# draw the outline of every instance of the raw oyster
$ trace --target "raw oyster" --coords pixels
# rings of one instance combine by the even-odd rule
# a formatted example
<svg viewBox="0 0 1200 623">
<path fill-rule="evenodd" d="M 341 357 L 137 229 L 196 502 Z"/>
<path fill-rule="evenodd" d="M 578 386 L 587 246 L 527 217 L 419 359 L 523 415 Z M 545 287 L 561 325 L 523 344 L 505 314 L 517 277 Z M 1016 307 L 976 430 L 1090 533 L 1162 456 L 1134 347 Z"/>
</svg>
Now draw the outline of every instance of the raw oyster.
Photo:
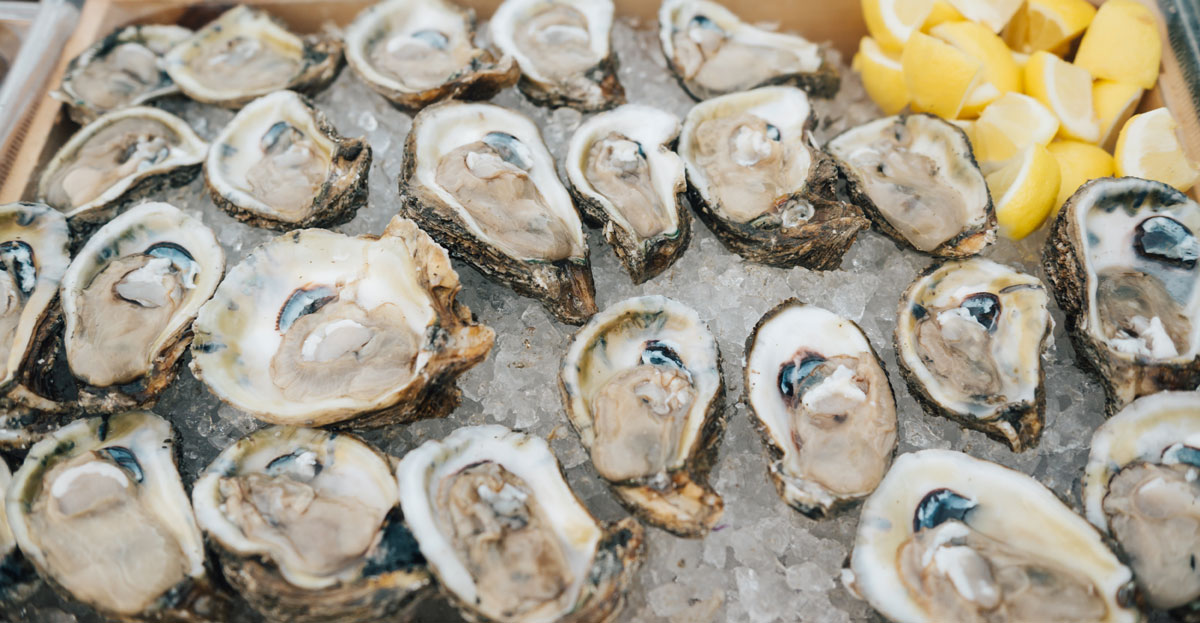
<svg viewBox="0 0 1200 623">
<path fill-rule="evenodd" d="M 444 415 L 460 400 L 454 379 L 487 356 L 495 338 L 492 329 L 474 322 L 469 309 L 454 300 L 461 286 L 445 251 L 409 220 L 394 217 L 382 236 L 351 237 L 319 229 L 294 231 L 263 244 L 230 270 L 211 301 L 202 307 L 193 326 L 192 370 L 219 399 L 270 423 L 318 426 L 340 423 L 358 428 Z"/>
<path fill-rule="evenodd" d="M 489 50 L 475 47 L 475 12 L 446 0 L 384 0 L 363 10 L 347 28 L 343 37 L 347 62 L 357 75 L 370 87 L 403 109 L 417 110 L 437 101 L 453 98 L 464 100 L 489 99 L 502 89 L 515 84 L 521 71 L 511 56 L 503 54 L 499 59 Z"/>
<path fill-rule="evenodd" d="M 1064 313 L 1072 343 L 1081 363 L 1097 371 L 1105 388 L 1110 415 L 1139 396 L 1166 389 L 1193 389 L 1200 385 L 1200 253 L 1200 204 L 1165 184 L 1136 178 L 1105 178 L 1084 184 L 1065 204 L 1054 221 L 1042 258 L 1047 278 Z"/>
<path fill-rule="evenodd" d="M 146 203 L 131 209 L 99 229 L 76 255 L 61 282 L 61 303 L 65 322 L 64 345 L 70 371 L 79 381 L 79 404 L 92 411 L 106 411 L 150 405 L 177 374 L 177 362 L 190 342 L 192 321 L 201 306 L 211 297 L 224 273 L 225 256 L 212 231 L 197 219 L 166 203 Z"/>
<path fill-rule="evenodd" d="M 253 101 L 240 111 L 216 137 L 205 161 L 206 185 L 215 203 L 236 218 L 255 226 L 281 230 L 309 227 L 328 227 L 348 222 L 367 201 L 367 180 L 373 152 L 364 138 L 343 138 L 319 110 L 306 98 L 292 91 L 278 91 Z"/>
<path fill-rule="evenodd" d="M 690 199 L 701 220 L 733 251 L 751 261 L 786 267 L 800 265 L 812 269 L 835 269 L 860 230 L 870 225 L 858 207 L 837 200 L 836 187 L 839 173 L 833 159 L 818 148 L 810 132 L 816 121 L 804 91 L 793 87 L 765 87 L 710 99 L 694 106 L 685 118 L 677 151 L 686 163 Z"/>
<path fill-rule="evenodd" d="M 580 324 L 596 312 L 594 285 L 582 225 L 570 196 L 557 175 L 554 160 L 546 148 L 536 124 L 519 113 L 489 104 L 445 102 L 426 108 L 416 115 L 406 143 L 404 165 L 400 180 L 401 214 L 412 219 L 455 255 L 489 277 L 514 289 L 520 295 L 536 298 L 561 322 Z"/>
<path fill-rule="evenodd" d="M 0 370 L 0 388 L 11 405 L 41 411 L 60 411 L 66 406 L 55 402 L 55 393 L 48 387 L 57 343 L 55 336 L 61 317 L 56 304 L 60 284 L 70 262 L 68 249 L 69 235 L 66 220 L 60 212 L 43 204 L 15 203 L 0 206 L 0 301 L 4 302 L 0 314 Z M 0 445 L 26 445 L 31 429 L 46 424 L 41 417 L 26 418 L 10 412 L 0 416 Z"/>
<path fill-rule="evenodd" d="M 614 7 L 612 0 L 504 0 L 496 10 L 489 23 L 490 37 L 499 50 L 515 59 L 521 71 L 518 87 L 524 95 L 536 104 L 554 107 L 568 106 L 583 111 L 604 110 L 625 102 L 624 90 L 617 77 L 617 59 L 610 44 Z"/>
<path fill-rule="evenodd" d="M 900 370 L 916 400 L 931 414 L 946 417 L 1007 443 L 1015 453 L 1036 445 L 1043 427 L 1045 402 L 1041 358 L 1051 341 L 1053 325 L 1048 309 L 1048 294 L 1038 278 L 985 259 L 975 258 L 934 265 L 912 283 L 900 298 L 894 340 Z"/>
<path fill-rule="evenodd" d="M 781 497 L 798 511 L 817 519 L 872 493 L 888 469 L 896 446 L 897 417 L 893 392 L 881 361 L 861 329 L 853 322 L 821 308 L 790 298 L 764 314 L 747 341 L 745 371 L 746 400 L 767 448 L 770 461 L 769 472 Z"/>
<path fill-rule="evenodd" d="M 250 434 L 222 452 L 195 482 L 192 495 L 197 522 L 218 554 L 225 578 L 254 608 L 273 621 L 346 623 L 405 617 L 420 600 L 431 583 L 421 555 L 399 509 L 396 479 L 389 458 L 353 436 L 303 428 L 269 427 Z"/>
<path fill-rule="evenodd" d="M 976 622 L 1011 623 L 1038 621 L 1109 623 L 1141 621 L 1140 614 L 1132 607 L 1131 573 L 1106 546 L 1099 533 L 1041 484 L 1022 473 L 951 450 L 925 450 L 899 456 L 879 487 L 863 504 L 848 573 L 842 579 L 891 622 L 902 623 Z"/>
<path fill-rule="evenodd" d="M 9 486 L 6 497 L 7 516 L 20 549 L 49 584 L 66 595 L 95 608 L 106 617 L 126 621 L 226 621 L 227 599 L 214 592 L 206 573 L 204 545 L 176 467 L 173 429 L 167 421 L 149 412 L 128 412 L 117 415 L 76 420 L 34 445 Z"/>
<path fill-rule="evenodd" d="M 773 32 L 747 24 L 719 3 L 707 0 L 663 0 L 659 10 L 659 37 L 664 57 L 686 91 L 695 99 L 700 100 L 766 85 L 783 84 L 800 87 L 815 97 L 830 98 L 836 94 L 840 84 L 837 68 L 828 61 L 819 46 L 796 35 Z"/>
<path fill-rule="evenodd" d="M 571 193 L 586 219 L 603 228 L 605 237 L 637 285 L 659 274 L 675 262 L 686 249 L 691 237 L 691 216 L 686 204 L 686 179 L 684 163 L 672 149 L 680 129 L 678 117 L 652 107 L 632 104 L 593 116 L 581 125 L 572 137 L 564 166 Z"/>
<path fill-rule="evenodd" d="M 449 598 L 472 620 L 489 623 L 607 622 L 615 619 L 624 602 L 624 592 L 640 560 L 644 529 L 632 518 L 601 526 L 576 498 L 563 477 L 557 461 L 544 440 L 498 426 L 462 427 L 441 441 L 431 440 L 406 454 L 397 468 L 401 507 L 430 569 Z"/>
<path fill-rule="evenodd" d="M 9 524 L 6 513 L 0 507 L 0 616 L 15 621 L 19 615 L 20 603 L 27 599 L 37 588 L 39 579 L 34 569 L 17 548 L 17 543 Z M 11 479 L 11 474 L 5 461 L 0 457 L 0 492 L 7 491 Z"/>
<path fill-rule="evenodd" d="M 321 90 L 333 80 L 342 64 L 342 45 L 336 38 L 324 36 L 299 37 L 291 32 L 277 20 L 262 10 L 240 5 L 229 10 L 187 39 L 177 44 L 162 58 L 162 65 L 170 77 L 187 96 L 200 102 L 238 108 L 252 100 L 277 90 L 286 89 L 309 93 Z"/>
<path fill-rule="evenodd" d="M 71 118 L 81 124 L 86 124 L 102 114 L 129 106 L 141 104 L 165 95 L 176 93 L 178 89 L 159 65 L 160 58 L 172 47 L 193 34 L 189 29 L 172 25 L 136 25 L 117 29 L 70 61 L 65 71 L 59 90 L 51 92 L 52 96 L 68 105 Z"/>
<path fill-rule="evenodd" d="M 209 147 L 183 119 L 161 110 L 143 106 L 135 106 L 109 113 L 78 130 L 57 153 L 43 171 L 38 186 L 38 200 L 64 212 L 74 227 L 78 224 L 99 225 L 116 215 L 120 209 L 163 188 L 186 185 L 196 176 Z"/>
<path fill-rule="evenodd" d="M 1176 609 L 1182 620 L 1196 621 L 1200 610 L 1200 582 L 1192 562 L 1200 556 L 1200 461 L 1200 392 L 1163 392 L 1138 398 L 1097 429 L 1093 437 L 1083 485 L 1083 500 L 1088 519 L 1098 528 L 1115 539 L 1133 571 L 1142 596 L 1150 608 Z"/>
<path fill-rule="evenodd" d="M 871 218 L 880 231 L 914 249 L 940 257 L 962 257 L 977 254 L 995 240 L 997 223 L 990 194 L 967 137 L 961 129 L 949 122 L 929 114 L 912 114 L 878 119 L 841 133 L 827 144 L 828 151 L 835 156 L 849 183 L 850 196 Z"/>
<path fill-rule="evenodd" d="M 568 418 L 588 450 L 597 473 L 611 483 L 620 500 L 645 521 L 681 536 L 704 537 L 722 514 L 724 503 L 707 481 L 725 425 L 723 411 L 724 385 L 720 370 L 720 353 L 714 338 L 693 309 L 663 296 L 645 296 L 626 299 L 597 314 L 576 334 L 564 358 L 558 380 Z"/>
</svg>

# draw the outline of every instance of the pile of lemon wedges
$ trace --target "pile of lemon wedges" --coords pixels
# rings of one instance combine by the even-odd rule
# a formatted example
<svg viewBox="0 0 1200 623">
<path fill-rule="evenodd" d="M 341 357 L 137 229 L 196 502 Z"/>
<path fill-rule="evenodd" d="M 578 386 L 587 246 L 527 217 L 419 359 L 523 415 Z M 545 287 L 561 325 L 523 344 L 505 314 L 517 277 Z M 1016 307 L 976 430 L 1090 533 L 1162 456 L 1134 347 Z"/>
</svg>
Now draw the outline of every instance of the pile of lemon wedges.
<svg viewBox="0 0 1200 623">
<path fill-rule="evenodd" d="M 1165 107 L 1133 116 L 1144 92 L 1155 87 L 1163 49 L 1156 20 L 1150 9 L 1135 0 L 1107 0 L 1098 8 L 1086 0 L 862 0 L 863 13 L 871 36 L 863 38 L 853 62 L 870 96 L 887 115 L 905 110 L 931 113 L 953 121 L 967 133 L 993 196 L 1002 233 L 1018 240 L 1036 229 L 1085 181 L 1114 174 L 1159 180 L 1186 192 L 1200 180 L 1200 169 L 1184 155 L 1174 119 Z"/>
</svg>

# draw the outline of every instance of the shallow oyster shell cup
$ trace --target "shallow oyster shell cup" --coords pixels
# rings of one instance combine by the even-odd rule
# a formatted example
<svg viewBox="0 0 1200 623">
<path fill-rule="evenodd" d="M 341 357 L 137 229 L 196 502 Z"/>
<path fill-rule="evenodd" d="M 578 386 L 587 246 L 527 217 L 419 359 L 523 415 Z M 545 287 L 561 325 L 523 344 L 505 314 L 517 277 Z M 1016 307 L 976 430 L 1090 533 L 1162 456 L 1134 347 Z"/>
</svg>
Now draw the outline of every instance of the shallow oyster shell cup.
<svg viewBox="0 0 1200 623">
<path fill-rule="evenodd" d="M 590 224 L 602 227 L 604 235 L 635 284 L 643 283 L 666 270 L 684 253 L 691 239 L 691 214 L 686 201 L 687 184 L 684 164 L 672 148 L 678 137 L 680 126 L 678 117 L 649 106 L 627 104 L 610 111 L 593 116 L 581 125 L 572 136 L 564 165 L 567 175 L 568 187 L 583 217 Z M 596 142 L 604 139 L 611 134 L 617 134 L 636 142 L 645 155 L 653 188 L 673 227 L 649 238 L 640 237 L 625 212 L 633 207 L 614 205 L 612 197 L 605 196 L 590 182 L 587 174 L 591 149 Z"/>
<path fill-rule="evenodd" d="M 66 216 L 73 230 L 89 231 L 109 220 L 124 207 L 164 189 L 186 185 L 197 175 L 209 147 L 184 120 L 160 109 L 144 106 L 135 106 L 105 114 L 77 131 L 58 152 L 42 172 L 37 189 L 38 200 L 62 211 Z M 173 142 L 167 157 L 137 170 L 115 182 L 94 198 L 79 204 L 56 204 L 49 201 L 55 176 L 76 158 L 83 147 L 101 132 L 116 123 L 132 119 L 144 119 L 165 126 L 171 133 L 166 137 Z"/>
<path fill-rule="evenodd" d="M 272 93 L 247 104 L 221 131 L 213 141 L 204 163 L 205 184 L 215 204 L 234 217 L 253 226 L 279 230 L 335 226 L 351 220 L 367 200 L 369 171 L 373 152 L 364 138 L 348 138 L 341 136 L 318 108 L 307 98 L 295 92 L 286 90 Z M 325 176 L 307 208 L 299 216 L 284 212 L 251 191 L 253 185 L 247 179 L 247 175 L 263 152 L 258 142 L 279 122 L 284 122 L 303 134 L 319 152 L 316 156 L 325 161 Z M 297 178 L 298 185 L 307 182 Z"/>
<path fill-rule="evenodd" d="M 632 517 L 605 525 L 596 521 L 569 488 L 553 453 L 543 439 L 494 425 L 461 427 L 444 439 L 427 441 L 404 456 L 396 469 L 402 508 L 407 522 L 432 571 L 446 595 L 469 620 L 485 623 L 602 623 L 614 621 L 624 605 L 625 593 L 643 554 L 644 529 Z M 567 605 L 561 609 L 548 602 L 522 614 L 519 618 L 480 609 L 480 592 L 490 587 L 479 585 L 456 550 L 434 499 L 440 495 L 441 482 L 468 468 L 488 462 L 498 464 L 530 487 L 553 535 L 567 551 L 565 559 L 571 574 Z"/>
<path fill-rule="evenodd" d="M 200 475 L 193 487 L 192 497 L 197 523 L 221 561 L 223 575 L 236 591 L 269 620 L 307 622 L 361 622 L 395 618 L 406 619 L 431 589 L 430 578 L 399 511 L 395 478 L 391 459 L 353 435 L 277 425 L 257 431 L 226 448 Z M 318 547 L 320 543 L 284 543 L 251 537 L 230 515 L 223 481 L 244 476 L 278 479 L 291 486 L 309 486 L 320 496 L 340 496 L 347 512 L 377 512 L 379 506 L 388 509 L 368 550 L 333 574 L 322 573 L 307 565 L 304 556 L 292 548 Z M 286 471 L 277 476 L 278 465 L 289 460 L 312 461 L 317 468 L 310 482 L 297 481 Z M 275 534 L 288 534 L 276 516 Z M 281 511 L 286 519 L 303 513 Z M 259 501 L 249 500 L 253 513 Z"/>
<path fill-rule="evenodd" d="M 576 333 L 564 357 L 559 374 L 559 386 L 567 416 L 585 447 L 592 451 L 596 437 L 593 407 L 596 394 L 614 377 L 642 362 L 643 350 L 648 342 L 668 347 L 680 360 L 696 393 L 687 414 L 675 455 L 669 459 L 666 470 L 630 481 L 609 483 L 622 502 L 642 520 L 683 537 L 703 537 L 721 517 L 725 503 L 708 482 L 708 473 L 714 463 L 725 426 L 724 405 L 725 388 L 720 369 L 721 359 L 717 343 L 694 310 L 665 296 L 643 296 L 619 302 L 597 314 Z"/>
<path fill-rule="evenodd" d="M 501 90 L 516 83 L 521 70 L 511 56 L 504 55 L 497 59 L 490 51 L 480 50 L 468 66 L 460 69 L 441 84 L 430 88 L 416 88 L 377 68 L 369 58 L 368 47 L 378 38 L 385 37 L 390 29 L 408 32 L 431 30 L 444 34 L 451 33 L 456 40 L 460 30 L 464 45 L 474 45 L 476 19 L 473 9 L 461 7 L 447 0 L 386 0 L 365 8 L 344 31 L 343 38 L 347 63 L 363 82 L 402 109 L 414 111 L 444 99 L 475 100 L 490 99 Z"/>
<path fill-rule="evenodd" d="M 231 269 L 211 301 L 201 309 L 194 324 L 191 370 L 220 400 L 269 423 L 314 426 L 374 427 L 444 415 L 457 405 L 460 395 L 454 379 L 487 356 L 495 339 L 493 330 L 472 320 L 470 310 L 455 300 L 461 286 L 445 252 L 411 221 L 396 216 L 380 236 L 351 237 L 314 228 L 287 233 L 264 244 Z M 284 338 L 278 327 L 278 316 L 297 291 L 325 282 L 331 286 L 350 280 L 362 281 L 365 294 L 356 294 L 364 305 L 392 304 L 400 308 L 421 342 L 410 375 L 396 379 L 396 386 L 373 397 L 328 396 L 318 399 L 288 400 L 270 373 L 273 359 Z"/>
<path fill-rule="evenodd" d="M 835 270 L 861 230 L 870 225 L 858 207 L 837 199 L 838 169 L 832 157 L 818 148 L 811 134 L 816 118 L 804 92 L 794 87 L 769 86 L 709 99 L 694 106 L 684 120 L 677 151 L 686 163 L 689 199 L 698 216 L 728 249 L 751 261 L 778 267 L 802 266 L 814 270 Z M 758 216 L 745 220 L 732 219 L 695 155 L 697 129 L 704 121 L 743 114 L 758 117 L 779 129 L 782 141 L 806 152 L 810 159 L 807 178 L 784 194 L 756 207 Z"/>
<path fill-rule="evenodd" d="M 230 9 L 167 52 L 161 62 L 163 68 L 184 94 L 197 101 L 236 109 L 261 96 L 283 88 L 312 94 L 326 87 L 336 76 L 342 65 L 342 44 L 337 38 L 312 35 L 302 38 L 289 31 L 281 22 L 264 11 L 243 4 Z M 191 62 L 208 47 L 227 47 L 237 37 L 243 37 L 271 49 L 279 56 L 290 57 L 299 64 L 294 73 L 272 73 L 265 83 L 250 87 L 235 80 L 210 79 L 201 75 Z"/>
<path fill-rule="evenodd" d="M 1113 414 L 1137 397 L 1165 390 L 1190 390 L 1200 386 L 1200 266 L 1180 268 L 1142 257 L 1135 247 L 1134 230 L 1144 219 L 1160 215 L 1179 222 L 1194 236 L 1200 231 L 1200 204 L 1164 183 L 1129 177 L 1097 179 L 1084 184 L 1067 201 L 1051 225 L 1042 260 L 1046 276 L 1067 319 L 1067 328 L 1080 365 L 1097 373 L 1106 392 L 1108 414 Z M 1187 325 L 1183 348 L 1175 350 L 1175 356 L 1154 357 L 1116 349 L 1101 332 L 1102 325 L 1096 302 L 1098 285 L 1095 271 L 1119 269 L 1153 277 L 1168 293 Z M 1087 225 L 1092 218 L 1100 219 L 1094 228 Z"/>
</svg>

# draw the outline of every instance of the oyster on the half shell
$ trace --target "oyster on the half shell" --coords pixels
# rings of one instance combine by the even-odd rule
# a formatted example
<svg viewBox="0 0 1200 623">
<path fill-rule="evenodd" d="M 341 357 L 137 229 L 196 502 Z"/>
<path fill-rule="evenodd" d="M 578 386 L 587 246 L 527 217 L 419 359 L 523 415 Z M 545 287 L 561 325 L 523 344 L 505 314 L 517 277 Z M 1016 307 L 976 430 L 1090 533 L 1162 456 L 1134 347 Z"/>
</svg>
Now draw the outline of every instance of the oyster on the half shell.
<svg viewBox="0 0 1200 623">
<path fill-rule="evenodd" d="M 400 501 L 406 520 L 443 592 L 472 620 L 487 623 L 601 623 L 613 621 L 624 604 L 624 592 L 641 559 L 644 531 L 632 517 L 606 525 L 596 521 L 570 490 L 546 441 L 498 426 L 462 427 L 441 440 L 430 440 L 406 454 L 397 467 Z"/>
<path fill-rule="evenodd" d="M 588 451 L 598 475 L 610 482 L 621 501 L 647 522 L 682 536 L 704 537 L 721 516 L 724 502 L 706 481 L 725 426 L 723 413 L 724 389 L 717 342 L 693 309 L 660 295 L 630 298 L 601 311 L 576 333 L 561 365 L 559 383 L 567 416 Z"/>
<path fill-rule="evenodd" d="M 1110 414 L 1142 395 L 1169 389 L 1193 389 L 1200 385 L 1200 243 L 1200 204 L 1165 184 L 1136 178 L 1103 178 L 1084 184 L 1065 204 L 1054 221 L 1042 258 L 1047 278 L 1066 317 L 1068 331 L 1079 360 L 1098 372 L 1106 391 Z"/>
<path fill-rule="evenodd" d="M 613 0 L 504 0 L 496 10 L 489 23 L 490 38 L 499 50 L 515 59 L 521 71 L 518 87 L 524 95 L 536 104 L 555 107 L 566 106 L 585 111 L 604 110 L 625 102 L 624 90 L 617 77 L 617 59 L 610 42 L 614 10 Z"/>
<path fill-rule="evenodd" d="M 445 252 L 411 221 L 396 216 L 381 236 L 350 237 L 318 228 L 286 233 L 260 246 L 230 270 L 211 300 L 201 308 L 194 324 L 191 370 L 222 401 L 270 423 L 310 426 L 337 424 L 356 427 L 378 426 L 447 414 L 459 401 L 456 377 L 486 357 L 495 338 L 492 329 L 474 322 L 469 309 L 454 300 L 461 286 Z"/>
<path fill-rule="evenodd" d="M 348 222 L 367 201 L 367 182 L 373 152 L 364 138 L 343 138 L 308 98 L 287 90 L 266 95 L 245 106 L 216 137 L 206 159 L 204 168 L 207 187 L 215 203 L 236 218 L 252 225 L 280 230 L 310 227 L 328 227 Z"/>
<path fill-rule="evenodd" d="M 416 115 L 406 143 L 404 165 L 400 180 L 401 214 L 412 219 L 457 257 L 464 260 L 489 277 L 514 289 L 519 294 L 537 299 L 560 321 L 579 325 L 596 312 L 595 291 L 582 223 L 570 196 L 558 176 L 555 164 L 535 123 L 519 113 L 490 104 L 445 102 L 426 108 Z"/>
<path fill-rule="evenodd" d="M 870 494 L 886 473 L 896 446 L 897 417 L 894 397 L 886 371 L 864 333 L 855 323 L 824 309 L 790 298 L 766 313 L 747 340 L 745 371 L 746 400 L 767 448 L 770 461 L 769 472 L 782 499 L 801 512 L 817 519 Z"/>
<path fill-rule="evenodd" d="M 726 247 L 749 260 L 782 267 L 799 266 L 823 270 L 836 268 L 858 233 L 870 224 L 858 207 L 837 199 L 838 168 L 830 156 L 818 148 L 811 133 L 816 121 L 806 93 L 796 87 L 772 86 L 721 96 L 696 104 L 686 116 L 677 148 L 686 165 L 690 201 L 702 221 L 719 237 Z"/>
<path fill-rule="evenodd" d="M 6 512 L 0 505 L 0 616 L 15 621 L 20 613 L 21 604 L 35 592 L 39 584 L 39 579 L 35 570 L 17 547 L 17 543 L 8 521 Z M 12 476 L 6 462 L 0 457 L 0 492 L 7 491 Z"/>
<path fill-rule="evenodd" d="M 363 10 L 347 28 L 343 36 L 346 59 L 352 70 L 370 87 L 403 109 L 415 110 L 444 99 L 480 100 L 489 99 L 502 89 L 516 83 L 521 71 L 513 58 L 506 54 L 498 58 L 492 51 L 475 46 L 475 12 L 447 0 L 385 0 Z"/>
</svg>

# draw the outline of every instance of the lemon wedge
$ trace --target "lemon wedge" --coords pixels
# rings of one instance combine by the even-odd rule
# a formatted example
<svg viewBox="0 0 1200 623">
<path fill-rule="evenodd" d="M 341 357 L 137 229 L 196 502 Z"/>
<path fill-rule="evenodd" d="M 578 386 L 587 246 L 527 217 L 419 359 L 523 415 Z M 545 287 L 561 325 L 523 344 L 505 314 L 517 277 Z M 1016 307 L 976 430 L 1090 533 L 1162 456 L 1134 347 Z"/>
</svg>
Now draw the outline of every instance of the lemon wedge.
<svg viewBox="0 0 1200 623">
<path fill-rule="evenodd" d="M 1095 145 L 1078 141 L 1060 140 L 1049 144 L 1046 149 L 1053 155 L 1059 166 L 1061 182 L 1059 192 L 1055 202 L 1055 210 L 1059 209 L 1072 194 L 1082 185 L 1090 180 L 1114 175 L 1114 159 L 1108 152 Z"/>
<path fill-rule="evenodd" d="M 920 112 L 929 112 L 945 118 L 957 117 L 972 90 L 977 86 L 983 63 L 937 38 L 917 32 L 912 35 L 901 56 L 901 62 L 905 84 L 913 110 Z"/>
<path fill-rule="evenodd" d="M 870 35 L 885 49 L 900 50 L 909 39 L 913 33 L 918 31 L 933 8 L 934 0 L 862 0 L 862 12 Z"/>
<path fill-rule="evenodd" d="M 1115 153 L 1115 168 L 1118 175 L 1137 177 L 1164 182 L 1186 193 L 1200 178 L 1197 166 L 1186 157 L 1177 133 L 1178 124 L 1166 108 L 1159 108 L 1130 118 L 1121 131 L 1117 143 Z"/>
<path fill-rule="evenodd" d="M 1009 22 L 1022 5 L 1025 0 L 947 0 L 949 4 L 968 20 L 980 23 L 995 33 L 1000 32 Z"/>
<path fill-rule="evenodd" d="M 986 176 L 986 181 L 993 198 L 1000 234 L 1015 240 L 1022 239 L 1041 225 L 1054 207 L 1058 196 L 1061 177 L 1058 164 L 1047 148 L 1040 145 L 1033 145 L 1024 149 L 1019 156 L 1000 169 Z"/>
<path fill-rule="evenodd" d="M 895 114 L 907 105 L 909 100 L 899 55 L 885 51 L 871 37 L 865 37 L 861 40 L 858 53 L 853 57 L 852 68 L 860 73 L 866 92 L 887 116 Z"/>
<path fill-rule="evenodd" d="M 1097 144 L 1110 152 L 1114 149 L 1118 134 L 1137 108 L 1144 91 L 1140 86 L 1107 80 L 1097 80 L 1092 87 L 1093 103 L 1099 123 L 1100 135 Z"/>
<path fill-rule="evenodd" d="M 1083 36 L 1074 60 L 1075 64 L 1089 71 L 1092 76 L 1137 85 L 1145 89 L 1151 89 L 1157 80 L 1162 50 L 1162 44 L 1155 17 L 1149 8 L 1133 0 L 1108 0 L 1102 4 Z"/>
<path fill-rule="evenodd" d="M 966 21 L 941 23 L 930 31 L 931 35 L 951 45 L 981 63 L 982 71 L 978 85 L 971 91 L 959 115 L 970 118 L 976 117 L 982 109 L 1005 93 L 1021 90 L 1021 75 L 1020 70 L 1011 52 L 1000 37 L 982 25 Z"/>
<path fill-rule="evenodd" d="M 956 9 L 945 0 L 935 0 L 932 6 L 931 11 L 922 25 L 921 30 L 928 33 L 930 29 L 942 23 L 960 21 L 965 21 L 966 18 L 961 15 Z"/>
<path fill-rule="evenodd" d="M 1016 13 L 1006 29 L 1004 35 L 1005 42 L 1016 51 L 1030 53 L 1041 50 L 1053 51 L 1070 42 L 1084 32 L 1096 14 L 1096 7 L 1086 0 L 1027 0 L 1026 4 Z"/>
<path fill-rule="evenodd" d="M 1100 137 L 1099 123 L 1093 104 L 1091 75 L 1084 69 L 1063 60 L 1046 51 L 1038 51 L 1031 56 L 1026 65 L 1024 75 L 1025 92 L 1053 111 L 1060 122 L 1059 135 L 1065 138 L 1097 143 Z"/>
<path fill-rule="evenodd" d="M 994 170 L 1032 145 L 1044 146 L 1049 143 L 1058 131 L 1059 121 L 1053 112 L 1031 97 L 1016 93 L 1007 93 L 984 109 L 974 127 L 974 145 L 976 156 L 985 171 Z"/>
</svg>

